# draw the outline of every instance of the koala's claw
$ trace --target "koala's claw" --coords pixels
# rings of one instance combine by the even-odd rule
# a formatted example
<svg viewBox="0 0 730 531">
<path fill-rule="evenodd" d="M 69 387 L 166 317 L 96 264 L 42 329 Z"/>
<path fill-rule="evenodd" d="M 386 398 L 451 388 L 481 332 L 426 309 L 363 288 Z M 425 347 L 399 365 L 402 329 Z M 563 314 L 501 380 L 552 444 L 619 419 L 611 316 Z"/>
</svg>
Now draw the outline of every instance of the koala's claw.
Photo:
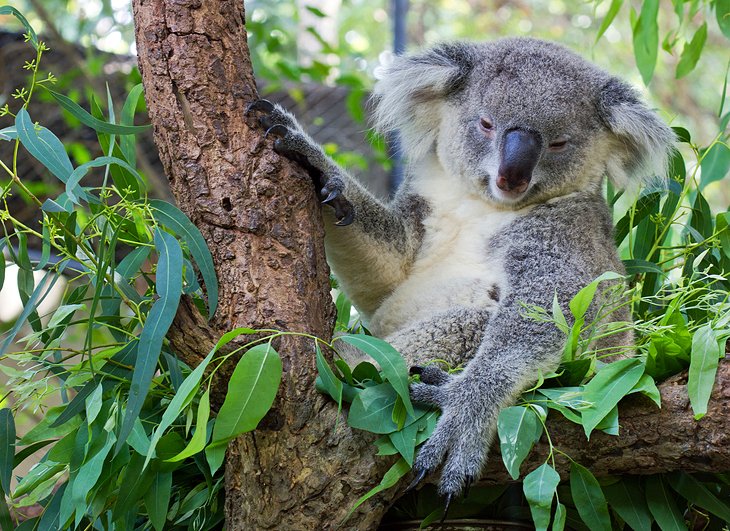
<svg viewBox="0 0 730 531">
<path fill-rule="evenodd" d="M 449 507 L 452 500 L 452 496 L 453 496 L 451 492 L 450 492 L 445 495 L 445 500 L 443 516 L 442 515 L 441 523 L 442 523 L 446 520 L 448 513 Z"/>
<path fill-rule="evenodd" d="M 290 131 L 285 125 L 279 124 L 274 124 L 267 129 L 264 135 L 265 139 L 270 134 L 279 137 L 283 137 Z"/>
<path fill-rule="evenodd" d="M 429 474 L 429 470 L 424 468 L 419 470 L 414 479 L 403 492 L 406 493 L 412 490 L 417 487 L 420 482 Z"/>
<path fill-rule="evenodd" d="M 259 99 L 251 103 L 246 107 L 245 114 L 248 115 L 252 111 L 263 111 L 269 113 L 275 109 L 274 104 L 269 101 L 265 99 Z"/>
<path fill-rule="evenodd" d="M 321 201 L 322 204 L 326 204 L 331 202 L 335 200 L 339 195 L 340 197 L 340 191 L 336 189 L 329 192 L 329 193 L 326 198 Z"/>
</svg>

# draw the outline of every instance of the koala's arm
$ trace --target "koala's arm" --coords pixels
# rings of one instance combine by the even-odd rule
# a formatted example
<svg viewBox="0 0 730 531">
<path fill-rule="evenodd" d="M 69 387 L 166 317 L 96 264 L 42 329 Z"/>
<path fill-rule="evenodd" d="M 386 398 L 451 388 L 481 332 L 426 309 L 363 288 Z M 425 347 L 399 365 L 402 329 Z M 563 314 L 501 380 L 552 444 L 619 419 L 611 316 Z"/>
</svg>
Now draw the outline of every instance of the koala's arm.
<svg viewBox="0 0 730 531">
<path fill-rule="evenodd" d="M 501 409 L 514 403 L 521 393 L 538 379 L 539 369 L 545 373 L 555 369 L 560 361 L 566 337 L 552 322 L 537 322 L 525 316 L 524 304 L 549 308 L 556 293 L 565 314 L 569 316 L 568 304 L 577 291 L 605 270 L 613 268 L 615 252 L 598 255 L 592 249 L 601 249 L 600 242 L 584 242 L 576 231 L 566 233 L 570 226 L 539 228 L 546 220 L 536 216 L 529 222 L 535 225 L 527 230 L 504 234 L 504 241 L 510 242 L 504 252 L 504 263 L 509 285 L 504 297 L 486 324 L 482 341 L 474 357 L 461 373 L 448 375 L 442 371 L 431 370 L 421 375 L 421 383 L 413 384 L 411 389 L 414 400 L 439 407 L 442 413 L 434 433 L 419 452 L 414 465 L 417 481 L 443 463 L 439 492 L 449 498 L 458 494 L 472 481 L 477 479 L 486 461 L 490 445 L 495 435 L 497 419 Z"/>
<path fill-rule="evenodd" d="M 341 284 L 357 308 L 366 315 L 372 314 L 388 294 L 405 278 L 419 244 L 419 228 L 423 207 L 415 197 L 402 192 L 391 204 L 382 203 L 324 153 L 322 149 L 302 128 L 293 115 L 279 106 L 260 99 L 248 108 L 261 112 L 260 123 L 277 138 L 273 147 L 278 153 L 298 163 L 308 172 L 314 183 L 318 195 L 324 206 L 323 213 L 326 234 L 325 241 L 328 260 Z"/>
</svg>

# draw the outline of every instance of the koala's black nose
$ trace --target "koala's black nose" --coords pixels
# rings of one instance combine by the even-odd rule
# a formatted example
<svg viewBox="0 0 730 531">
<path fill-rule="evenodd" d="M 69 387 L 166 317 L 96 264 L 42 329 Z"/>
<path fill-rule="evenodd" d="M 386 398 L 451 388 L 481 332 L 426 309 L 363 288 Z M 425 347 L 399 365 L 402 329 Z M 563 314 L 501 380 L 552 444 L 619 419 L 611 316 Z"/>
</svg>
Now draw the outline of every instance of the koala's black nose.
<svg viewBox="0 0 730 531">
<path fill-rule="evenodd" d="M 504 191 L 516 193 L 521 193 L 526 190 L 532 177 L 532 173 L 539 159 L 542 143 L 541 139 L 537 133 L 521 129 L 510 129 L 504 135 L 501 151 L 501 159 L 496 184 L 498 188 Z"/>
</svg>

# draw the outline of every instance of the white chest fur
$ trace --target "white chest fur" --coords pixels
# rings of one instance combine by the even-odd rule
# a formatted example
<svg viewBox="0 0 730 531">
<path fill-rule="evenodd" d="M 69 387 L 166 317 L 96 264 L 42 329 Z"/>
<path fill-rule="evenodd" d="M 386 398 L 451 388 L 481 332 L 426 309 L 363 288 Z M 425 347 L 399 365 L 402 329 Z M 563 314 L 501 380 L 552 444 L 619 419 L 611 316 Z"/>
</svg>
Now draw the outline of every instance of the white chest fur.
<svg viewBox="0 0 730 531">
<path fill-rule="evenodd" d="M 468 185 L 455 176 L 448 176 L 437 163 L 423 167 L 413 190 L 429 202 L 431 209 L 430 214 L 423 222 L 425 232 L 421 247 L 407 277 L 380 306 L 371 318 L 370 327 L 378 336 L 386 336 L 417 322 L 429 319 L 449 310 L 467 308 L 482 309 L 497 305 L 498 298 L 508 290 L 501 254 L 490 243 L 504 228 L 525 212 L 498 209 L 469 189 Z"/>
</svg>

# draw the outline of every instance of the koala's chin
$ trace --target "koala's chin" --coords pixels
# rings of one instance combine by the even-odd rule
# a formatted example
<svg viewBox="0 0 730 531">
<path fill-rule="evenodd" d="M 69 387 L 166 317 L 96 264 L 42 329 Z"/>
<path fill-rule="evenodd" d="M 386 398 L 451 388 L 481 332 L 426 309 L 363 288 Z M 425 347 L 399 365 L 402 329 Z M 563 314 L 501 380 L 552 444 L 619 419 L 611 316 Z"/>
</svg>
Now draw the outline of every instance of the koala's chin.
<svg viewBox="0 0 730 531">
<path fill-rule="evenodd" d="M 526 205 L 531 195 L 532 186 L 532 182 L 528 183 L 527 187 L 522 190 L 503 190 L 498 187 L 494 179 L 489 179 L 485 189 L 485 193 L 487 200 L 501 207 L 506 207 L 510 209 L 517 209 Z"/>
</svg>

